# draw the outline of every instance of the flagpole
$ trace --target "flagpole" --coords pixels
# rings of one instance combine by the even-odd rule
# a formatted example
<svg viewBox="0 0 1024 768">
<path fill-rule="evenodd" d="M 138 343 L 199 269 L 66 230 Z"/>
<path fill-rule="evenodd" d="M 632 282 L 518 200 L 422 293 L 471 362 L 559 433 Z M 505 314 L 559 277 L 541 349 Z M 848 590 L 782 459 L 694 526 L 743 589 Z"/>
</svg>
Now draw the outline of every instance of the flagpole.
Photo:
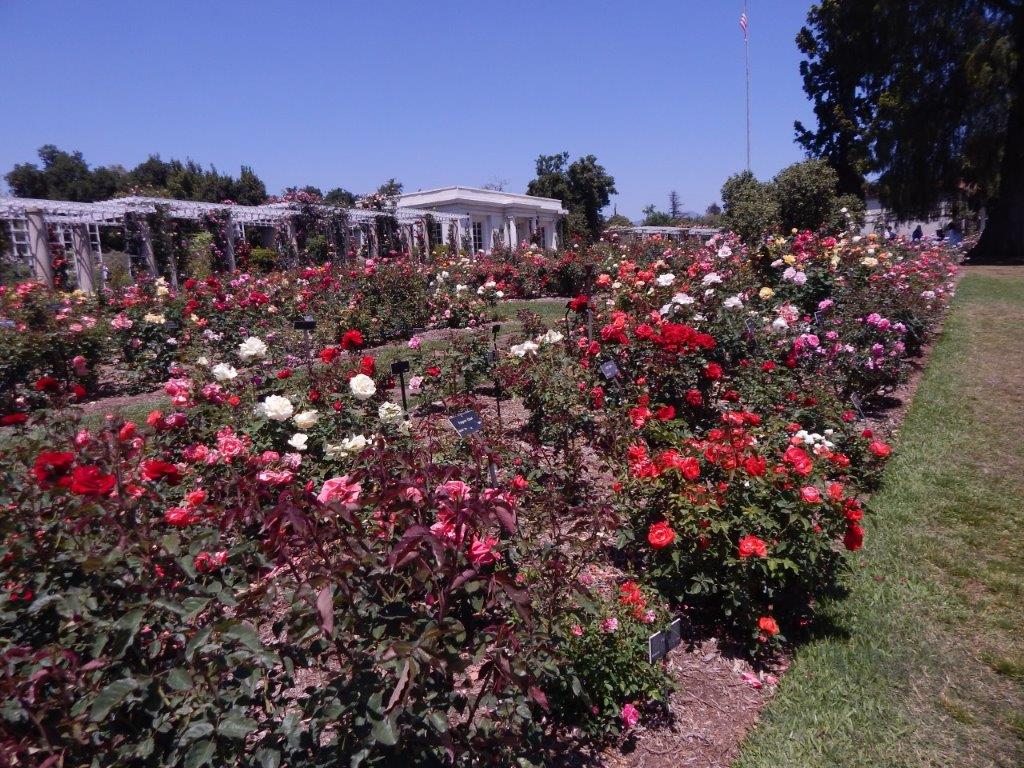
<svg viewBox="0 0 1024 768">
<path fill-rule="evenodd" d="M 744 32 L 745 61 L 746 77 L 746 150 L 747 170 L 751 171 L 751 132 L 750 79 L 749 35 L 746 26 Z M 749 26 L 749 17 L 747 13 L 747 0 L 744 0 L 744 8 L 743 13 Z"/>
</svg>

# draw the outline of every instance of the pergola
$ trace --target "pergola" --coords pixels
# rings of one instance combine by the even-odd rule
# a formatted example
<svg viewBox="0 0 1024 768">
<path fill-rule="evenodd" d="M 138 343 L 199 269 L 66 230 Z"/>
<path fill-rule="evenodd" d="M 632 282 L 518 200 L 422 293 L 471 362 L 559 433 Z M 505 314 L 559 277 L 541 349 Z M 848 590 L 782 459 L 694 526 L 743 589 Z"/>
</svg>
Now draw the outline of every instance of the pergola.
<svg viewBox="0 0 1024 768">
<path fill-rule="evenodd" d="M 103 259 L 99 230 L 105 226 L 124 226 L 129 220 L 138 228 L 141 257 L 149 274 L 156 276 L 158 271 L 152 243 L 149 217 L 159 212 L 168 218 L 197 221 L 213 216 L 224 223 L 225 259 L 228 271 L 235 270 L 235 240 L 249 227 L 261 228 L 261 244 L 270 247 L 278 246 L 281 236 L 297 251 L 296 220 L 307 211 L 327 216 L 343 215 L 360 245 L 366 242 L 375 256 L 378 247 L 374 224 L 380 218 L 396 221 L 403 244 L 412 252 L 418 227 L 428 252 L 431 245 L 427 219 L 443 224 L 459 223 L 463 216 L 402 207 L 381 211 L 356 208 L 345 209 L 321 204 L 302 205 L 290 202 L 271 203 L 254 206 L 181 200 L 155 197 L 130 196 L 93 203 L 10 197 L 0 197 L 0 221 L 6 222 L 14 258 L 29 264 L 37 278 L 52 287 L 54 282 L 51 248 L 61 246 L 71 255 L 78 287 L 85 291 L 95 291 L 97 263 L 102 269 Z M 177 275 L 172 272 L 172 281 L 177 282 Z"/>
</svg>

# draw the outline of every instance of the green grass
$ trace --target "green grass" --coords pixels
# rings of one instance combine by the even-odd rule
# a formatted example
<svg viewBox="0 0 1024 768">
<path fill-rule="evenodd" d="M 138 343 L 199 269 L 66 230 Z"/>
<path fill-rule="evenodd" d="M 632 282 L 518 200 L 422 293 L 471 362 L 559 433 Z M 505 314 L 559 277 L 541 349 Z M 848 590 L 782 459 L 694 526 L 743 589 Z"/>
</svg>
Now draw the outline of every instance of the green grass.
<svg viewBox="0 0 1024 768">
<path fill-rule="evenodd" d="M 824 626 L 816 638 L 799 648 L 778 692 L 743 745 L 736 768 L 956 766 L 1024 766 L 1024 384 L 1024 268 L 972 268 L 962 282 L 955 304 L 897 441 L 898 450 L 871 505 L 874 510 L 864 550 L 853 561 L 848 598 L 824 605 Z"/>
</svg>

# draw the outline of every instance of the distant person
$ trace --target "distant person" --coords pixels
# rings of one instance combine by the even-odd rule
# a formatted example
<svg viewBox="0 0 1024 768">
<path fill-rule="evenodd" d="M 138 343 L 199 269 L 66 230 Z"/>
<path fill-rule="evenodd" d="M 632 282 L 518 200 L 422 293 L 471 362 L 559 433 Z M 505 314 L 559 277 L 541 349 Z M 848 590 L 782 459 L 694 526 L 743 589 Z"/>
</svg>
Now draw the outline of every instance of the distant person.
<svg viewBox="0 0 1024 768">
<path fill-rule="evenodd" d="M 945 238 L 945 230 L 941 227 L 937 228 L 935 236 L 937 241 L 942 242 Z"/>
<path fill-rule="evenodd" d="M 916 242 L 920 241 L 923 237 L 923 231 L 921 226 L 919 223 L 913 231 L 912 236 L 912 241 Z"/>
<path fill-rule="evenodd" d="M 947 227 L 947 238 L 950 245 L 953 246 L 959 245 L 963 240 L 963 236 L 960 232 L 956 223 L 951 221 Z"/>
</svg>

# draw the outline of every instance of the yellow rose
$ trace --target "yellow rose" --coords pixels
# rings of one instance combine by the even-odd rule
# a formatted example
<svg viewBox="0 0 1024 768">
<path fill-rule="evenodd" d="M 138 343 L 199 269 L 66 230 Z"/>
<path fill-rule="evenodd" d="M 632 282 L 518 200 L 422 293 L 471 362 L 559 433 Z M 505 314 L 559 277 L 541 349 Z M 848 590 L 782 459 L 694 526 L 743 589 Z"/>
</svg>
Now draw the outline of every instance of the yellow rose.
<svg viewBox="0 0 1024 768">
<path fill-rule="evenodd" d="M 763 287 L 759 292 L 759 297 L 763 300 L 768 300 L 774 297 L 775 293 L 772 288 L 768 287 Z"/>
<path fill-rule="evenodd" d="M 787 254 L 783 257 L 783 261 L 788 265 L 793 265 L 796 261 L 796 257 L 791 254 Z"/>
<path fill-rule="evenodd" d="M 873 257 L 864 257 L 860 263 L 864 266 L 873 268 L 878 265 L 878 259 Z"/>
</svg>

